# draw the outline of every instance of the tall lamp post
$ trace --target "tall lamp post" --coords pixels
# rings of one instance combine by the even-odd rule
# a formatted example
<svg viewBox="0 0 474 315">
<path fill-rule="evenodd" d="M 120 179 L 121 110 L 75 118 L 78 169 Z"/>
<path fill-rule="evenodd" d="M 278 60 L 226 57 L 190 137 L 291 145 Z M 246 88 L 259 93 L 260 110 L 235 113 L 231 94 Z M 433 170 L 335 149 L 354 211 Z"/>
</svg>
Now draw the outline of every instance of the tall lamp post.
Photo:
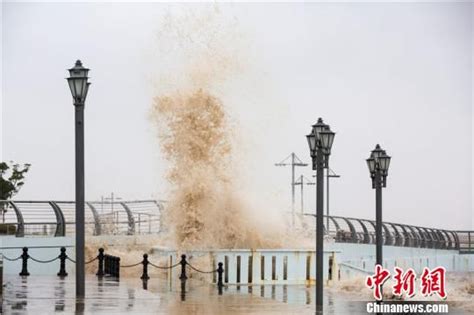
<svg viewBox="0 0 474 315">
<path fill-rule="evenodd" d="M 85 206 L 84 179 L 84 111 L 85 101 L 89 87 L 88 76 L 89 69 L 83 67 L 81 61 L 77 60 L 74 67 L 69 70 L 70 75 L 67 79 L 72 94 L 75 111 L 75 162 L 76 166 L 75 175 L 75 221 L 76 243 L 76 297 L 85 297 L 85 260 L 84 256 L 85 236 L 85 216 L 84 212 Z"/>
<path fill-rule="evenodd" d="M 376 264 L 383 266 L 383 256 L 382 252 L 383 248 L 382 219 L 382 188 L 386 186 L 386 180 L 391 159 L 386 153 L 384 149 L 383 151 L 378 143 L 373 151 L 371 151 L 370 157 L 366 160 L 372 181 L 372 188 L 376 190 L 376 224 L 375 228 L 376 236 Z"/>
<path fill-rule="evenodd" d="M 328 168 L 329 162 L 329 157 L 331 153 L 331 148 L 335 137 L 335 133 L 331 131 L 329 125 L 326 125 L 320 117 L 316 124 L 312 126 L 312 130 L 310 134 L 306 136 L 308 141 L 312 162 L 313 170 L 316 170 L 316 175 L 317 179 L 316 184 L 316 265 L 316 313 L 321 314 L 323 313 L 323 275 L 324 261 L 323 263 L 324 251 L 323 243 L 324 239 L 324 202 L 323 198 L 324 192 L 324 168 Z"/>
</svg>

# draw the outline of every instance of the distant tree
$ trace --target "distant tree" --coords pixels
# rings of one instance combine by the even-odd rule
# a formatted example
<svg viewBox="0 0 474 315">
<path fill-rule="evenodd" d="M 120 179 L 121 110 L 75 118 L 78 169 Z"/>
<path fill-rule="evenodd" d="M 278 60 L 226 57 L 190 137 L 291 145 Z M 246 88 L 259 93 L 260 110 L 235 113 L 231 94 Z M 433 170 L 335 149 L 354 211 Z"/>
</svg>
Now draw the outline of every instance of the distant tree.
<svg viewBox="0 0 474 315">
<path fill-rule="evenodd" d="M 31 165 L 32 164 L 23 164 L 25 165 L 16 164 L 11 161 L 9 163 L 5 162 L 0 162 L 0 200 L 7 200 L 11 199 L 14 195 L 18 193 L 21 188 L 24 184 L 25 175 L 28 171 Z M 5 223 L 5 214 L 8 208 L 8 204 L 3 202 L 4 203 L 0 203 L 0 212 L 2 216 L 2 222 Z"/>
</svg>

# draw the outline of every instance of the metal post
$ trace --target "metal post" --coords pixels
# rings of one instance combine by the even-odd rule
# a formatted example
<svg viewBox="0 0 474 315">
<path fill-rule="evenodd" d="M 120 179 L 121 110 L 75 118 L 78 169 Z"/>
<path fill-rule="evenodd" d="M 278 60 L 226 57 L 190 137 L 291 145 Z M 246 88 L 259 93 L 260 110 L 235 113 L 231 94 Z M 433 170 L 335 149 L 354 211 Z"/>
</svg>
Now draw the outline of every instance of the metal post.
<svg viewBox="0 0 474 315">
<path fill-rule="evenodd" d="M 376 225 L 375 229 L 376 235 L 376 264 L 383 265 L 383 257 L 382 252 L 383 246 L 382 223 L 382 180 L 381 175 L 379 170 L 375 174 L 376 197 Z"/>
<path fill-rule="evenodd" d="M 330 178 L 338 178 L 341 176 L 336 174 L 327 166 L 326 181 L 326 214 L 327 218 L 326 219 L 326 230 L 329 235 L 329 225 L 330 219 L 329 221 L 330 211 Z M 333 173 L 331 176 L 331 170 Z"/>
<path fill-rule="evenodd" d="M 60 257 L 60 269 L 57 275 L 61 277 L 65 277 L 69 274 L 66 271 L 66 260 L 67 258 L 66 249 L 65 247 L 61 247 L 60 252 L 59 259 Z"/>
<path fill-rule="evenodd" d="M 222 280 L 224 270 L 223 268 L 223 264 L 224 263 L 220 262 L 219 261 L 217 271 L 218 275 L 218 279 L 217 283 L 218 287 L 222 287 L 223 285 L 223 278 Z"/>
<path fill-rule="evenodd" d="M 140 279 L 145 280 L 151 279 L 150 278 L 148 275 L 148 263 L 149 265 L 148 258 L 148 254 L 145 253 L 143 256 L 143 260 L 142 263 L 143 267 L 143 271 L 142 275 Z"/>
<path fill-rule="evenodd" d="M 301 190 L 301 214 L 305 213 L 304 212 L 304 203 L 303 188 L 303 184 L 304 176 L 302 175 L 300 176 Z"/>
<path fill-rule="evenodd" d="M 139 212 L 138 215 L 138 234 L 141 234 L 141 216 Z"/>
<path fill-rule="evenodd" d="M 218 279 L 217 283 L 218 289 L 218 294 L 221 295 L 222 295 L 223 291 L 223 275 L 224 271 L 223 264 L 224 263 L 220 262 L 218 264 L 218 270 L 217 268 L 218 275 Z"/>
<path fill-rule="evenodd" d="M 292 180 L 291 184 L 292 194 L 292 227 L 294 227 L 295 219 L 295 167 L 298 166 L 307 166 L 307 164 L 302 162 L 296 155 L 296 154 L 292 152 L 291 154 L 282 161 L 280 163 L 276 163 L 275 166 L 286 166 L 291 165 L 292 169 Z M 291 163 L 286 163 L 285 161 L 289 159 L 291 156 Z"/>
<path fill-rule="evenodd" d="M 181 280 L 185 280 L 187 279 L 186 272 L 186 263 L 187 265 L 186 259 L 186 255 L 182 254 L 184 255 L 181 255 L 181 262 L 180 260 L 181 268 L 181 273 L 180 278 Z"/>
<path fill-rule="evenodd" d="M 291 155 L 292 163 L 291 161 L 292 171 L 292 184 L 291 182 L 292 188 L 292 227 L 294 227 L 295 223 L 295 153 L 292 153 Z"/>
<path fill-rule="evenodd" d="M 76 224 L 75 223 L 76 234 L 76 296 L 81 298 L 85 297 L 85 258 L 84 254 L 85 238 L 85 222 L 84 211 L 85 207 L 84 178 L 84 104 L 79 104 L 75 103 L 75 144 L 76 166 L 76 175 L 75 182 L 76 188 L 75 216 Z"/>
<path fill-rule="evenodd" d="M 23 247 L 23 252 L 21 256 L 22 260 L 22 269 L 20 273 L 18 274 L 21 276 L 28 276 L 31 274 L 28 272 L 27 265 L 29 256 L 28 252 L 28 248 L 27 247 Z"/>
<path fill-rule="evenodd" d="M 317 206 L 316 211 L 316 281 L 316 314 L 323 314 L 323 287 L 324 249 L 323 245 L 324 239 L 324 191 L 324 158 L 322 150 L 318 150 L 316 154 L 317 173 L 316 194 L 317 192 L 316 201 Z"/>
<path fill-rule="evenodd" d="M 98 270 L 96 274 L 99 277 L 103 277 L 104 275 L 104 250 L 103 248 L 99 248 L 99 253 L 97 257 L 98 257 Z"/>
<path fill-rule="evenodd" d="M 180 292 L 181 301 L 185 301 L 186 297 L 186 279 L 182 279 L 181 282 L 181 294 Z"/>
<path fill-rule="evenodd" d="M 113 214 L 114 211 L 114 194 L 112 191 L 111 196 L 111 208 Z"/>
<path fill-rule="evenodd" d="M 330 170 L 328 166 L 326 176 L 326 228 L 328 235 L 329 233 L 329 186 Z"/>
</svg>

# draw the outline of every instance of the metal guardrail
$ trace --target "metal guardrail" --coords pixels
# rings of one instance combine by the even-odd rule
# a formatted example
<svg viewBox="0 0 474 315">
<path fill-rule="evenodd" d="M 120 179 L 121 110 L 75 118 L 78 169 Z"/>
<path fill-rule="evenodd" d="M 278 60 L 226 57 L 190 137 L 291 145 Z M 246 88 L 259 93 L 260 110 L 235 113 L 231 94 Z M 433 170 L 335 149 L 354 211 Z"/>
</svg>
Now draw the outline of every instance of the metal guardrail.
<svg viewBox="0 0 474 315">
<path fill-rule="evenodd" d="M 457 237 L 458 235 L 459 244 L 459 248 L 460 254 L 474 254 L 474 231 L 456 231 Z"/>
<path fill-rule="evenodd" d="M 458 250 L 462 253 L 469 254 L 474 254 L 474 231 L 457 231 L 424 227 L 398 223 L 387 222 L 383 222 L 383 242 L 384 246 L 392 246 L 443 249 Z M 329 216 L 329 227 L 324 226 L 326 234 L 333 238 L 336 242 L 347 243 L 375 244 L 375 221 L 371 220 L 356 218 L 337 216 Z M 303 226 L 310 226 L 314 231 L 314 214 L 299 214 Z"/>
<path fill-rule="evenodd" d="M 86 203 L 85 215 L 86 233 L 90 235 L 119 235 L 155 234 L 162 231 L 161 221 L 161 215 L 164 208 L 164 201 L 158 200 L 137 200 L 133 201 L 111 202 L 92 201 Z M 0 224 L 7 233 L 0 230 L 2 234 L 14 234 L 18 237 L 37 235 L 62 236 L 75 234 L 75 205 L 73 201 L 46 201 L 16 200 L 0 201 L 0 207 L 7 209 L 0 221 L 5 224 Z M 474 231 L 456 231 L 423 227 L 399 223 L 383 222 L 384 246 L 393 246 L 459 250 L 462 254 L 474 254 Z M 329 216 L 329 226 L 324 228 L 326 233 L 337 242 L 375 244 L 375 221 L 365 219 L 337 216 Z M 302 228 L 307 230 L 314 231 L 314 214 L 297 214 Z"/>
<path fill-rule="evenodd" d="M 90 235 L 112 235 L 123 234 L 127 235 L 146 234 L 153 234 L 161 231 L 161 214 L 164 207 L 164 201 L 152 200 L 139 200 L 135 201 L 114 202 L 98 201 L 86 202 L 85 211 L 85 217 L 86 233 Z M 0 218 L 0 226 L 3 226 L 7 233 L 0 230 L 1 234 L 13 234 L 18 237 L 39 235 L 60 236 L 73 235 L 75 231 L 75 203 L 71 201 L 46 201 L 14 200 L 4 201 L 0 200 L 0 207 L 7 210 Z"/>
</svg>

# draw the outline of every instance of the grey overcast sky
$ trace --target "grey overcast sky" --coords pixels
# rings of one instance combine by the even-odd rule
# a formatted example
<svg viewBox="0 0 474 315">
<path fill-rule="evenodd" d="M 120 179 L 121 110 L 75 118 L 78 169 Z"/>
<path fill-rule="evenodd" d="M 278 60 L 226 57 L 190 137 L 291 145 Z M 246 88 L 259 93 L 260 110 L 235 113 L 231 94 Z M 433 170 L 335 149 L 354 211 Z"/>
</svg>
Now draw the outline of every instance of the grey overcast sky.
<svg viewBox="0 0 474 315">
<path fill-rule="evenodd" d="M 343 177 L 331 183 L 331 210 L 333 214 L 367 218 L 374 218 L 374 192 L 371 188 L 365 160 L 377 142 L 393 156 L 387 187 L 384 191 L 384 220 L 453 229 L 474 229 L 472 177 L 473 5 L 469 3 L 341 3 L 269 4 L 218 4 L 219 15 L 239 37 L 235 51 L 243 52 L 246 62 L 241 72 L 216 91 L 238 129 L 242 160 L 240 166 L 247 179 L 248 189 L 270 207 L 275 207 L 275 199 L 283 209 L 290 204 L 290 170 L 273 166 L 292 151 L 308 163 L 309 157 L 305 136 L 320 115 L 337 132 L 330 166 Z M 156 87 L 152 82 L 167 59 L 158 53 L 157 33 L 162 32 L 163 17 L 216 9 L 208 4 L 110 3 L 67 4 L 63 3 L 2 3 L 2 94 L 1 159 L 33 164 L 26 185 L 16 199 L 74 199 L 74 153 L 73 106 L 65 79 L 68 69 L 78 57 L 91 69 L 91 87 L 86 107 L 86 199 L 93 200 L 112 192 L 125 199 L 166 198 L 165 163 L 162 159 L 148 115 Z M 307 211 L 314 211 L 314 186 L 307 186 L 305 199 Z M 311 178 L 311 170 L 305 167 L 297 172 Z"/>
</svg>

